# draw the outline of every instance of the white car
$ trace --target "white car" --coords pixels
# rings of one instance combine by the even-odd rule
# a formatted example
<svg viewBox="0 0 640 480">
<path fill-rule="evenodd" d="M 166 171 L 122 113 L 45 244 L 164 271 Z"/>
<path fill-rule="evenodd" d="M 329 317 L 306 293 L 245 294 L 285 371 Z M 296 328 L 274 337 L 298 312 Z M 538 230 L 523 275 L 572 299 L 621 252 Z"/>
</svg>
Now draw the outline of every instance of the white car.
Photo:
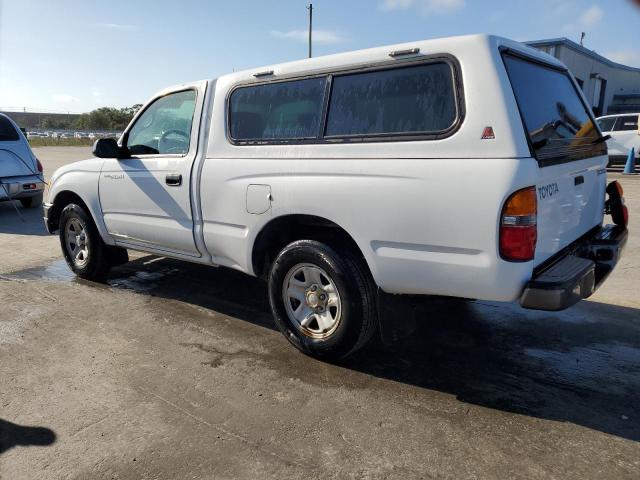
<svg viewBox="0 0 640 480">
<path fill-rule="evenodd" d="M 127 261 L 127 248 L 213 266 L 223 266 L 267 279 L 273 317 L 288 340 L 303 352 L 322 358 L 342 358 L 365 344 L 379 325 L 404 320 L 401 295 L 438 295 L 519 303 L 525 308 L 560 310 L 590 295 L 614 267 L 627 237 L 627 214 L 619 184 L 606 184 L 607 147 L 578 85 L 565 66 L 553 57 L 504 38 L 480 35 L 429 40 L 274 65 L 165 89 L 153 97 L 137 114 L 118 141 L 103 138 L 94 145 L 95 158 L 65 166 L 55 172 L 43 216 L 49 232 L 59 232 L 64 256 L 74 273 L 86 279 L 103 279 L 111 266 Z M 605 207 L 616 225 L 602 227 Z"/>
<path fill-rule="evenodd" d="M 42 203 L 44 188 L 43 169 L 41 164 L 33 153 L 25 136 L 15 123 L 7 116 L 0 113 L 0 201 L 19 200 L 25 208 L 41 207 Z"/>
<path fill-rule="evenodd" d="M 609 155 L 612 163 L 625 163 L 632 148 L 633 148 L 636 159 L 640 158 L 640 137 L 639 118 L 640 114 L 636 113 L 626 113 L 628 114 L 607 115 L 597 119 L 599 127 L 603 134 L 611 137 L 607 142 Z"/>
</svg>

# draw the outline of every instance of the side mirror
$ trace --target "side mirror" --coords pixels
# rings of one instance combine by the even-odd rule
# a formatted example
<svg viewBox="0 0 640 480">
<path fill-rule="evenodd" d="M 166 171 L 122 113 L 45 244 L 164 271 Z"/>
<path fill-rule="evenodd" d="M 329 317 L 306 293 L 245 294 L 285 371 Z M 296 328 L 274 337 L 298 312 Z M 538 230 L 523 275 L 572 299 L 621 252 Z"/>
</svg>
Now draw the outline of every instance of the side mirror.
<svg viewBox="0 0 640 480">
<path fill-rule="evenodd" d="M 117 141 L 113 138 L 102 138 L 98 139 L 94 142 L 92 152 L 95 157 L 100 158 L 123 158 L 123 153 L 122 149 L 118 146 Z"/>
</svg>

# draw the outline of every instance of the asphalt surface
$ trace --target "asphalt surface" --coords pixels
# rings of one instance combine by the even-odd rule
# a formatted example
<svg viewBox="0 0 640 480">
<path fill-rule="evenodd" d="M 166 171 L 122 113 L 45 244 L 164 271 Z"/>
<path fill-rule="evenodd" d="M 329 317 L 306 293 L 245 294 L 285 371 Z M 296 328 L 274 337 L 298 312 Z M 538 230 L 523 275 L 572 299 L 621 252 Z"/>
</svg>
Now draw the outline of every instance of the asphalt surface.
<svg viewBox="0 0 640 480">
<path fill-rule="evenodd" d="M 271 322 L 264 283 L 233 271 L 198 266 L 146 255 L 136 255 L 130 264 L 114 269 L 106 285 L 75 280 L 61 259 L 58 239 L 45 233 L 37 210 L 21 210 L 23 222 L 10 204 L 0 204 L 0 479 L 66 478 L 109 479 L 399 478 L 475 478 L 640 479 L 640 301 L 637 284 L 640 279 L 640 177 L 620 177 L 631 212 L 631 236 L 623 260 L 607 282 L 591 299 L 561 313 L 527 312 L 514 305 L 437 299 L 426 304 L 418 330 L 410 339 L 389 347 L 376 342 L 341 364 L 332 365 L 308 358 L 290 347 Z M 89 155 L 86 148 L 47 148 L 36 151 L 48 175 L 59 165 Z"/>
</svg>

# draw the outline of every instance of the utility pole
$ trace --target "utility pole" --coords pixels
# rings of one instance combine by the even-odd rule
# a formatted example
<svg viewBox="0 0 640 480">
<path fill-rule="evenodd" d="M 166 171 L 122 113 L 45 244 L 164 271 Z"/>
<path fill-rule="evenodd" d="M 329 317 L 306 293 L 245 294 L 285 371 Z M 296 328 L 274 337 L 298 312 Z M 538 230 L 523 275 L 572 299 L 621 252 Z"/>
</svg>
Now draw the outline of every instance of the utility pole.
<svg viewBox="0 0 640 480">
<path fill-rule="evenodd" d="M 311 2 L 307 8 L 309 11 L 309 21 L 308 42 L 308 57 L 311 58 L 312 56 L 312 24 L 313 10 L 313 6 Z"/>
</svg>

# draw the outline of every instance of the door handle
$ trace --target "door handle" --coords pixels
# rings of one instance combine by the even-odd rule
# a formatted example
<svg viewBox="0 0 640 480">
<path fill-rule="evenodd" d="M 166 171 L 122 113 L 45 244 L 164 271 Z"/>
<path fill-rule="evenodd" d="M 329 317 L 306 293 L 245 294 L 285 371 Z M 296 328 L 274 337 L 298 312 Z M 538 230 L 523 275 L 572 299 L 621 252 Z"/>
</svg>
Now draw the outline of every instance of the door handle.
<svg viewBox="0 0 640 480">
<path fill-rule="evenodd" d="M 166 184 L 169 186 L 180 186 L 182 183 L 182 175 L 180 174 L 167 174 L 166 177 Z"/>
<path fill-rule="evenodd" d="M 576 186 L 580 185 L 584 183 L 584 177 L 581 175 L 579 176 L 574 177 L 574 185 Z"/>
</svg>

